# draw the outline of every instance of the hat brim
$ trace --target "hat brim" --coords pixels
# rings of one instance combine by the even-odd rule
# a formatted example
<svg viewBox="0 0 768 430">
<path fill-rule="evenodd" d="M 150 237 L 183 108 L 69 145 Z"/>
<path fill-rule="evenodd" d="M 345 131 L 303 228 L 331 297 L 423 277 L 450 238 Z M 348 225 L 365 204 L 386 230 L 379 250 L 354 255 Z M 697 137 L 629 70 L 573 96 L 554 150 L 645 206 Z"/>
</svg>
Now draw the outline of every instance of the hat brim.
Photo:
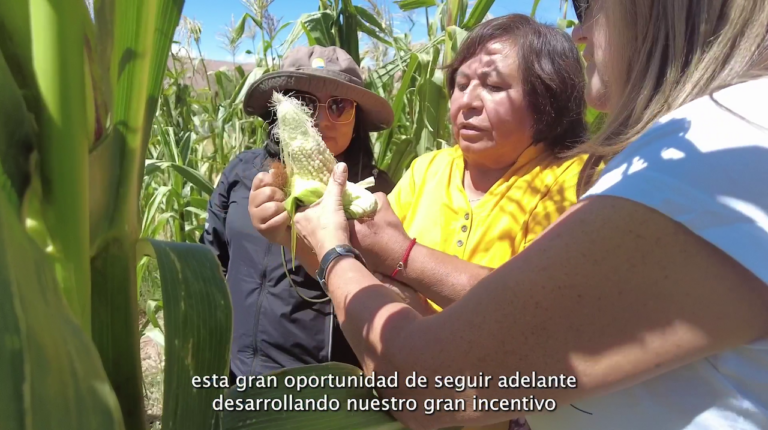
<svg viewBox="0 0 768 430">
<path fill-rule="evenodd" d="M 394 113 L 391 106 L 387 100 L 363 87 L 343 80 L 346 76 L 331 70 L 291 70 L 271 72 L 262 76 L 248 88 L 243 101 L 244 112 L 248 115 L 256 115 L 268 122 L 274 112 L 270 109 L 270 102 L 274 91 L 287 91 L 292 90 L 313 93 L 324 93 L 342 97 L 347 97 L 355 101 L 364 112 L 365 127 L 367 131 L 372 132 L 386 130 L 392 126 L 394 118 Z"/>
</svg>

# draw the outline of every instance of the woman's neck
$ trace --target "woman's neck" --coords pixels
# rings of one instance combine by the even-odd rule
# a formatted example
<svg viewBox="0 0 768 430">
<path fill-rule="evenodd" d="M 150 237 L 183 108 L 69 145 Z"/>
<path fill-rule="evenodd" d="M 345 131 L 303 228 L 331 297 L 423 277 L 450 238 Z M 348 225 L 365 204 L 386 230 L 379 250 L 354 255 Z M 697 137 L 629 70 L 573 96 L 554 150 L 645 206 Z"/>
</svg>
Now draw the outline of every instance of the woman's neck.
<svg viewBox="0 0 768 430">
<path fill-rule="evenodd" d="M 500 168 L 491 168 L 480 165 L 477 163 L 472 163 L 465 160 L 464 179 L 464 187 L 467 194 L 470 199 L 481 197 L 484 195 L 507 173 L 514 163 Z"/>
</svg>

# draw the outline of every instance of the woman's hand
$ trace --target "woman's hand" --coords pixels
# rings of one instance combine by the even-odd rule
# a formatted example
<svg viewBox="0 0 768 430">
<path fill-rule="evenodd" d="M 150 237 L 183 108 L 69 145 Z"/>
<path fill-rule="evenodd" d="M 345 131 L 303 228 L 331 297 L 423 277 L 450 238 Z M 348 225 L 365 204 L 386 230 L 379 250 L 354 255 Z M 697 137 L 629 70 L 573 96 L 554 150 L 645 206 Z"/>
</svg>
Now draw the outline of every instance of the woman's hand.
<svg viewBox="0 0 768 430">
<path fill-rule="evenodd" d="M 294 225 L 297 231 L 312 248 L 320 260 L 328 250 L 338 245 L 350 244 L 349 235 L 349 225 L 344 212 L 342 197 L 347 182 L 348 172 L 346 163 L 337 163 L 323 197 L 312 205 L 297 212 L 295 216 Z"/>
<path fill-rule="evenodd" d="M 284 203 L 286 196 L 282 189 L 276 186 L 276 179 L 271 170 L 270 173 L 262 172 L 255 176 L 249 197 L 249 212 L 252 223 L 256 230 L 269 241 L 290 248 L 291 239 L 290 218 L 285 208 Z"/>
<path fill-rule="evenodd" d="M 374 218 L 369 220 L 355 221 L 350 229 L 352 244 L 363 256 L 371 270 L 384 273 L 391 273 L 402 258 L 411 240 L 407 234 L 400 220 L 391 207 L 385 193 L 375 193 L 378 203 L 378 208 Z"/>
</svg>

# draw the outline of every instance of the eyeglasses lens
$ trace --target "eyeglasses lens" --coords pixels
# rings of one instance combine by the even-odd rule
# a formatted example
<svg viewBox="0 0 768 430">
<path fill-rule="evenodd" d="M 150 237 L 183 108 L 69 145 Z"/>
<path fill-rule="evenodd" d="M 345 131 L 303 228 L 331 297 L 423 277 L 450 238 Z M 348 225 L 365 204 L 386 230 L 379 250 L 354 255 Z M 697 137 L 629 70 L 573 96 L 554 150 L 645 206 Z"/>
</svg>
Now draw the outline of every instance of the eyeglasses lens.
<svg viewBox="0 0 768 430">
<path fill-rule="evenodd" d="M 351 120 L 354 114 L 355 103 L 351 99 L 339 97 L 332 97 L 325 104 L 327 115 L 331 121 L 342 123 Z M 319 105 L 321 105 L 315 97 L 313 96 L 301 94 L 296 94 L 292 96 L 297 99 L 305 105 L 313 114 L 316 117 Z"/>
</svg>

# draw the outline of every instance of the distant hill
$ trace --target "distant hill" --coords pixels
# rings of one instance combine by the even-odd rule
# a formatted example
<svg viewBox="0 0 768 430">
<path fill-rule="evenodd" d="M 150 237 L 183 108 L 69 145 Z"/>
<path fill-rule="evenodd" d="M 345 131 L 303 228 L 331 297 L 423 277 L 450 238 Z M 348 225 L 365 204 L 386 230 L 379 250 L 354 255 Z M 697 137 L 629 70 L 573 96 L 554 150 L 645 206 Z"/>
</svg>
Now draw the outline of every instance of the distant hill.
<svg viewBox="0 0 768 430">
<path fill-rule="evenodd" d="M 238 65 L 242 67 L 246 74 L 250 73 L 256 66 L 252 63 L 234 63 L 230 61 L 204 60 L 205 66 L 204 70 L 202 61 L 197 62 L 197 58 L 192 58 L 195 62 L 195 72 L 193 76 L 192 69 L 188 59 L 184 59 L 180 62 L 176 62 L 176 68 L 181 66 L 185 67 L 187 71 L 185 79 L 185 83 L 192 85 L 196 89 L 205 88 L 209 86 L 205 76 L 205 69 L 208 70 L 212 92 L 216 87 L 216 83 L 212 73 L 223 69 L 232 70 Z M 173 58 L 169 57 L 167 65 L 171 69 L 173 69 L 174 63 Z"/>
</svg>

